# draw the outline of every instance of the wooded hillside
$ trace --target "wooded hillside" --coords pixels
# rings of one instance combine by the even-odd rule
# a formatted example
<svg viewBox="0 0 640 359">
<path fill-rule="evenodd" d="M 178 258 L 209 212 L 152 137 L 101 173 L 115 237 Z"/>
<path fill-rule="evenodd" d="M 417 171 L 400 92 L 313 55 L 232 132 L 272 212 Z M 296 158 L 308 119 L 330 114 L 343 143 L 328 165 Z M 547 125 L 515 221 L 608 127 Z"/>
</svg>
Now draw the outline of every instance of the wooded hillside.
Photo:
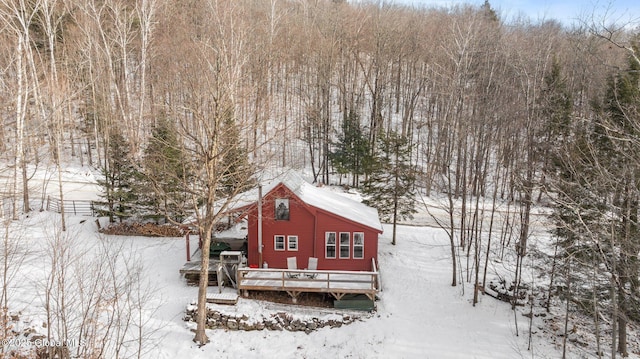
<svg viewBox="0 0 640 359">
<path fill-rule="evenodd" d="M 417 9 L 381 3 L 351 4 L 345 1 L 143 0 L 0 0 L 0 156 L 2 177 L 9 178 L 0 195 L 22 205 L 22 212 L 29 212 L 29 177 L 38 164 L 77 162 L 102 170 L 109 215 L 127 217 L 134 202 L 177 222 L 192 214 L 199 220 L 201 233 L 209 234 L 224 208 L 213 205 L 252 185 L 256 172 L 268 167 L 310 168 L 317 182 L 345 184 L 394 195 L 376 199 L 383 214 L 394 220 L 410 217 L 415 195 L 446 194 L 450 221 L 441 225 L 449 231 L 452 246 L 453 284 L 457 283 L 455 246 L 461 247 L 476 261 L 475 288 L 484 287 L 482 240 L 496 235 L 519 258 L 512 282 L 519 284 L 521 261 L 527 254 L 532 206 L 541 203 L 553 208 L 558 244 L 550 272 L 564 277 L 570 296 L 595 318 L 605 311 L 617 329 L 619 351 L 625 353 L 626 322 L 638 319 L 640 171 L 640 104 L 638 44 L 637 24 L 608 24 L 609 19 L 592 19 L 581 27 L 569 29 L 552 20 L 539 23 L 525 19 L 505 24 L 487 2 L 481 7 L 463 6 L 450 9 Z M 576 266 L 583 269 L 584 291 L 572 293 L 570 283 Z M 508 203 L 505 218 L 494 226 L 498 205 Z"/>
</svg>

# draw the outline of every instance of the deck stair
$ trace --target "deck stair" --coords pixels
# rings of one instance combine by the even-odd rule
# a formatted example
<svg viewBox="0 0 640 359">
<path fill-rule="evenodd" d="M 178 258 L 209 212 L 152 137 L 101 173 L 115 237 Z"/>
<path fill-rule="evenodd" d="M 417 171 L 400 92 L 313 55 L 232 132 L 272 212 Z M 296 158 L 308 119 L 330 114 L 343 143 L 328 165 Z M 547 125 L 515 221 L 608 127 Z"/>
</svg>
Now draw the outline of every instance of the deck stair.
<svg viewBox="0 0 640 359">
<path fill-rule="evenodd" d="M 224 291 L 221 293 L 207 293 L 207 302 L 210 303 L 229 305 L 235 305 L 238 300 L 238 296 L 237 292 Z"/>
</svg>

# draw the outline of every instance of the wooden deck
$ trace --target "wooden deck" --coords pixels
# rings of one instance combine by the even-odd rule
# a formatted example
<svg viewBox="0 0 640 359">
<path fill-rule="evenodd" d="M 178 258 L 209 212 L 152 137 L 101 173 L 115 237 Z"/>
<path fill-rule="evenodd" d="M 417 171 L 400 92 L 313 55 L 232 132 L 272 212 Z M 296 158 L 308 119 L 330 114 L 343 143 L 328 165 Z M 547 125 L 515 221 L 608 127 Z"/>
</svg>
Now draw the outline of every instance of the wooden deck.
<svg viewBox="0 0 640 359">
<path fill-rule="evenodd" d="M 239 258 L 241 252 L 228 251 L 224 251 L 219 259 L 215 258 L 210 258 L 208 268 L 209 286 L 218 285 L 218 275 L 222 274 L 224 279 L 225 274 L 232 281 L 235 287 L 234 271 L 236 267 L 241 263 L 240 259 L 234 261 L 229 259 L 228 255 L 232 255 L 235 257 Z M 200 250 L 197 250 L 192 256 L 190 261 L 185 263 L 179 271 L 180 274 L 184 276 L 188 284 L 193 285 L 197 285 L 199 281 L 202 266 Z M 227 268 L 221 268 L 222 272 L 218 274 L 218 269 L 220 264 L 226 265 Z"/>
<path fill-rule="evenodd" d="M 180 274 L 194 274 L 199 275 L 201 271 L 202 265 L 201 261 L 197 260 L 199 261 L 194 261 L 186 262 L 183 266 L 179 271 Z M 216 259 L 209 259 L 209 270 L 210 274 L 212 273 L 216 273 L 218 265 L 220 261 Z"/>
<path fill-rule="evenodd" d="M 328 293 L 340 300 L 347 294 L 365 294 L 373 301 L 379 289 L 378 272 L 338 271 L 314 270 L 261 269 L 245 268 L 238 268 L 238 290 L 246 292 L 250 290 L 267 291 L 282 291 L 288 293 L 295 302 L 298 295 L 305 292 Z"/>
</svg>

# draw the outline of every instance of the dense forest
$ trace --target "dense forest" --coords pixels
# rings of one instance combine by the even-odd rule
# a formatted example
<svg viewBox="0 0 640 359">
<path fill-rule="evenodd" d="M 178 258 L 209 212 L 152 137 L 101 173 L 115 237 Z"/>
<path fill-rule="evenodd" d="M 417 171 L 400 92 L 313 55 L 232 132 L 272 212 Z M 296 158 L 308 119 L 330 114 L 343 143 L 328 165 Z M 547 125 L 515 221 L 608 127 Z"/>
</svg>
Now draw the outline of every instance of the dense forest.
<svg viewBox="0 0 640 359">
<path fill-rule="evenodd" d="M 420 198 L 443 195 L 450 218 L 440 223 L 451 237 L 453 286 L 460 280 L 475 281 L 476 292 L 484 287 L 488 257 L 492 238 L 518 258 L 512 281 L 519 288 L 524 257 L 528 256 L 533 207 L 549 207 L 556 253 L 549 260 L 548 304 L 559 295 L 571 309 L 593 316 L 593 329 L 600 337 L 602 321 L 611 327 L 614 351 L 627 355 L 627 323 L 640 321 L 639 275 L 640 143 L 640 69 L 637 24 L 610 24 L 608 19 L 585 19 L 582 25 L 568 28 L 555 21 L 534 22 L 524 18 L 505 23 L 489 4 L 441 9 L 413 8 L 379 2 L 353 4 L 338 0 L 174 0 L 0 0 L 0 162 L 0 175 L 8 180 L 0 195 L 13 203 L 13 216 L 30 211 L 29 179 L 35 167 L 53 164 L 59 168 L 72 161 L 101 170 L 108 215 L 125 218 L 139 211 L 177 222 L 193 214 L 207 239 L 224 212 L 226 199 L 254 184 L 259 172 L 274 167 L 309 169 L 316 182 L 358 187 L 391 223 L 410 217 Z M 462 252 L 475 263 L 473 273 L 460 274 L 455 265 Z"/>
</svg>

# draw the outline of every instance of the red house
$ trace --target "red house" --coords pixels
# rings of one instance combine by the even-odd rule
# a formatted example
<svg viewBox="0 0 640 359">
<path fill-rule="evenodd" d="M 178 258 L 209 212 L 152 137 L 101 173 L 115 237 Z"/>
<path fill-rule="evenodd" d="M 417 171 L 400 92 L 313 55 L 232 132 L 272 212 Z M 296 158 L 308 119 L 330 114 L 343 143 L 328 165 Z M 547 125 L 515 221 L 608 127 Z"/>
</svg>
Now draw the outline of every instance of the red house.
<svg viewBox="0 0 640 359">
<path fill-rule="evenodd" d="M 377 263 L 378 237 L 383 231 L 376 209 L 370 207 L 324 188 L 319 188 L 306 182 L 297 175 L 289 175 L 284 179 L 265 186 L 261 200 L 255 192 L 245 194 L 243 208 L 247 209 L 248 227 L 248 262 L 250 266 L 277 268 L 287 268 L 287 258 L 296 256 L 298 269 L 306 269 L 311 257 L 318 258 L 317 270 L 326 270 L 372 271 L 372 259 Z"/>
</svg>

